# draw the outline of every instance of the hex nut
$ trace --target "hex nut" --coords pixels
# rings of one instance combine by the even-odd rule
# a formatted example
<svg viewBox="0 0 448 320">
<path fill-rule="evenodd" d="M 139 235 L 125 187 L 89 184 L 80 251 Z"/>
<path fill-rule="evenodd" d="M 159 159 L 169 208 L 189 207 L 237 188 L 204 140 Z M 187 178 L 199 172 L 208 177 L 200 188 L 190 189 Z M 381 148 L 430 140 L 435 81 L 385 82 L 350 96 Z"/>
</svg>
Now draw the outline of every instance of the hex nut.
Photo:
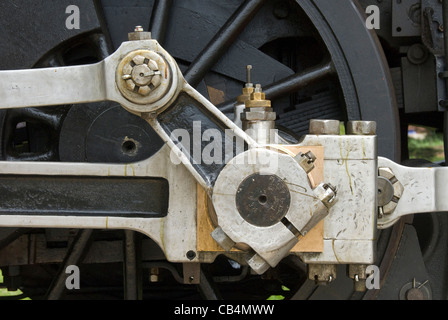
<svg viewBox="0 0 448 320">
<path fill-rule="evenodd" d="M 393 172 L 390 168 L 383 168 L 378 168 L 379 176 L 384 178 L 388 180 L 391 185 L 392 183 L 393 191 L 393 195 L 391 199 L 388 203 L 379 206 L 379 214 L 381 219 L 381 215 L 389 215 L 393 213 L 397 206 L 399 201 L 402 196 L 404 191 L 404 187 L 400 182 L 395 176 Z"/>
<path fill-rule="evenodd" d="M 128 33 L 128 37 L 129 41 L 135 41 L 146 40 L 150 40 L 152 39 L 151 32 L 144 32 L 143 29 L 137 29 L 136 27 L 136 31 L 131 33 Z"/>
<path fill-rule="evenodd" d="M 161 84 L 161 73 L 157 64 L 155 61 L 143 55 L 137 54 L 132 59 L 132 60 L 125 65 L 122 70 L 122 79 L 126 80 L 126 85 L 127 89 L 133 92 L 136 92 L 143 96 L 147 96 L 156 88 Z"/>
<path fill-rule="evenodd" d="M 347 124 L 346 132 L 350 135 L 375 135 L 377 126 L 376 122 L 372 121 L 349 121 Z"/>
<path fill-rule="evenodd" d="M 276 114 L 275 112 L 255 111 L 244 111 L 241 116 L 241 120 L 246 121 L 275 121 L 276 119 Z"/>
<path fill-rule="evenodd" d="M 379 176 L 386 178 L 388 180 L 390 180 L 395 177 L 395 176 L 391 169 L 389 168 L 382 167 L 378 169 L 379 173 Z"/>
<path fill-rule="evenodd" d="M 334 120 L 312 119 L 314 120 L 310 120 L 309 130 L 310 134 L 319 135 L 339 135 L 340 133 L 340 121 L 336 120 L 335 120 Z"/>
<path fill-rule="evenodd" d="M 163 57 L 154 51 L 150 50 L 135 50 L 124 57 L 119 64 L 116 71 L 116 84 L 121 94 L 128 100 L 134 103 L 144 105 L 152 104 L 161 99 L 169 92 L 172 85 L 172 78 L 171 69 Z"/>
</svg>

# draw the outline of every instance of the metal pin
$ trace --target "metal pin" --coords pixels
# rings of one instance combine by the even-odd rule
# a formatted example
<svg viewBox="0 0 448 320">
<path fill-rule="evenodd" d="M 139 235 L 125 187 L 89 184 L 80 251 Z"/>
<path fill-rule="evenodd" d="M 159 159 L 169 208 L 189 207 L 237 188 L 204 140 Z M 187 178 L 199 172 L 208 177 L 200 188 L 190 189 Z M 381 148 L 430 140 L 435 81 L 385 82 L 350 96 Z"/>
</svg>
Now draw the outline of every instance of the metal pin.
<svg viewBox="0 0 448 320">
<path fill-rule="evenodd" d="M 246 81 L 247 79 L 246 83 L 248 84 L 251 84 L 252 83 L 251 80 L 251 75 L 252 65 L 247 65 L 246 70 Z"/>
<path fill-rule="evenodd" d="M 417 289 L 420 289 L 430 281 L 428 280 L 427 280 L 421 284 Z"/>
</svg>

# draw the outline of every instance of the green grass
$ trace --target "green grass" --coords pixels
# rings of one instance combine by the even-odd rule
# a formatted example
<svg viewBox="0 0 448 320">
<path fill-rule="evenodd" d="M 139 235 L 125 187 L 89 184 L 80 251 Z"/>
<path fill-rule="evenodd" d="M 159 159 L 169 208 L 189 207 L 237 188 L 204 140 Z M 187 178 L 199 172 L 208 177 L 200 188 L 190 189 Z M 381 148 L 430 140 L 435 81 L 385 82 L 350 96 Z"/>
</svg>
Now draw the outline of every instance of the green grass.
<svg viewBox="0 0 448 320">
<path fill-rule="evenodd" d="M 427 137 L 425 139 L 421 140 L 409 138 L 408 140 L 409 156 L 410 159 L 424 159 L 428 160 L 432 162 L 438 162 L 444 160 L 444 149 L 443 134 L 435 132 L 435 130 L 429 130 Z"/>
<path fill-rule="evenodd" d="M 5 297 L 9 296 L 9 297 L 22 295 L 24 293 L 20 290 L 14 291 L 9 291 L 5 288 L 0 288 L 0 293 L 0 297 Z M 0 287 L 3 285 L 4 280 L 3 275 L 1 269 L 0 270 Z M 32 300 L 29 298 L 23 298 L 19 300 Z"/>
</svg>

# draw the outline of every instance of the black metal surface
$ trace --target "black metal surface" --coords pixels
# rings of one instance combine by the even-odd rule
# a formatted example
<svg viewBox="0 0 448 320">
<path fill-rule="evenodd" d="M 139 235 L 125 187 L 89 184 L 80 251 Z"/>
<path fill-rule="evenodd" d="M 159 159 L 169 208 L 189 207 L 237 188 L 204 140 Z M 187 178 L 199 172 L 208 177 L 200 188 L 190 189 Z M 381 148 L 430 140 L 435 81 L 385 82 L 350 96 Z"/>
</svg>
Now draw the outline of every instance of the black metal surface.
<svg viewBox="0 0 448 320">
<path fill-rule="evenodd" d="M 235 40 L 237 37 L 264 3 L 266 0 L 245 0 L 237 10 L 223 26 L 216 35 L 200 53 L 195 60 L 191 63 L 184 76 L 188 83 L 194 87 L 196 87 L 206 74 Z"/>
<path fill-rule="evenodd" d="M 69 107 L 61 107 L 59 108 L 29 108 L 6 111 L 3 120 L 4 125 L 0 134 L 2 148 L 0 155 L 4 160 L 11 161 L 55 161 L 59 158 L 58 154 L 57 141 L 59 141 L 59 132 L 61 128 L 62 121 Z"/>
<path fill-rule="evenodd" d="M 361 34 L 365 32 L 362 27 L 363 17 L 358 16 L 355 20 L 347 19 L 351 16 L 343 10 L 350 10 L 351 1 L 299 1 L 290 3 L 302 5 L 310 15 L 317 29 L 328 45 L 338 50 L 329 49 L 336 64 L 344 98 L 350 118 L 357 119 L 362 115 L 363 119 L 376 120 L 369 118 L 372 114 L 385 126 L 391 127 L 381 134 L 385 140 L 380 141 L 380 147 L 391 151 L 387 154 L 381 150 L 382 155 L 394 155 L 400 151 L 396 144 L 396 138 L 394 130 L 398 130 L 394 121 L 394 116 L 390 117 L 391 103 L 387 101 L 393 96 L 381 83 L 381 72 L 372 72 L 378 65 L 379 58 L 371 59 L 379 45 L 372 40 L 368 45 Z M 290 21 L 282 10 L 275 10 L 271 16 L 263 12 L 260 18 L 262 27 L 266 20 L 265 29 L 256 25 L 248 26 L 249 32 L 242 36 L 243 41 L 237 40 L 225 57 L 211 68 L 215 73 L 207 75 L 208 83 L 219 87 L 228 99 L 238 94 L 241 86 L 235 80 L 244 80 L 244 65 L 254 62 L 259 65 L 264 66 L 261 77 L 255 77 L 264 85 L 272 83 L 294 72 L 275 59 L 267 56 L 259 49 L 269 38 L 290 35 L 286 30 L 289 24 L 293 30 L 298 27 Z M 173 13 L 176 18 L 171 20 L 167 37 L 168 51 L 176 54 L 175 58 L 188 65 L 215 33 L 242 1 L 203 1 L 173 1 Z M 113 1 L 103 1 L 108 17 L 108 24 L 120 37 L 112 37 L 116 46 L 127 39 L 127 34 L 136 25 L 148 26 L 154 1 Z M 283 119 L 287 119 L 291 125 L 301 126 L 300 122 L 305 122 L 304 111 L 313 112 L 318 110 L 320 115 L 325 115 L 338 101 L 318 99 L 301 103 L 303 109 L 294 109 L 295 113 L 288 116 L 286 112 Z M 26 18 L 23 29 L 38 29 L 33 46 L 50 40 L 42 38 L 48 37 L 56 43 L 59 35 L 53 35 L 58 32 L 64 33 L 63 27 L 52 33 L 42 33 L 42 28 L 28 28 Z M 378 32 L 386 36 L 381 39 L 390 39 L 387 33 L 390 29 L 383 26 L 390 21 L 387 11 L 381 11 L 382 28 Z M 1 50 L 3 62 L 9 66 L 5 69 L 19 68 L 8 63 L 11 57 L 3 59 L 3 53 L 9 53 L 9 47 L 7 52 Z M 376 2 L 371 2 L 383 8 L 391 7 L 391 1 Z M 16 2 L 5 2 L 5 9 L 8 5 L 12 17 Z M 285 22 L 279 27 L 272 27 L 271 20 Z M 357 51 L 359 47 L 371 50 L 371 54 Z M 361 107 L 361 112 L 356 115 L 357 102 L 359 98 Z M 5 25 L 5 30 L 15 28 L 16 24 Z M 349 55 L 334 53 L 341 48 Z M 443 261 L 434 266 L 445 266 L 447 262 Z M 373 90 L 365 96 L 365 100 L 360 98 L 369 90 Z M 257 32 L 267 29 L 273 33 Z M 293 15 L 295 10 L 289 10 L 289 16 Z M 313 9 L 307 8 L 306 4 L 312 4 Z M 2 5 L 2 14 L 8 15 L 8 10 L 3 11 Z M 349 67 L 341 67 L 346 61 Z M 15 43 L 24 44 L 23 39 Z M 33 12 L 33 17 L 27 21 L 35 21 Z M 49 20 L 56 15 L 48 15 Z M 339 109 L 344 112 L 345 105 Z M 390 258 L 392 264 L 394 252 Z M 79 33 L 87 31 L 83 28 Z M 296 105 L 291 103 L 292 109 Z M 212 291 L 212 297 L 216 292 Z M 382 104 L 385 100 L 384 109 Z M 313 6 L 318 3 L 318 7 Z"/>
<path fill-rule="evenodd" d="M 162 46 L 164 43 L 166 32 L 169 22 L 170 12 L 172 4 L 172 0 L 156 0 L 154 6 L 151 18 L 151 22 L 149 28 L 151 35 L 152 39 L 156 39 Z"/>
<path fill-rule="evenodd" d="M 213 116 L 196 101 L 186 94 L 180 94 L 176 102 L 168 109 L 158 116 L 158 120 L 161 126 L 188 158 L 193 166 L 208 185 L 213 186 L 219 174 L 228 161 L 243 151 L 246 147 L 241 139 L 236 139 L 230 130 L 226 130 L 223 124 L 212 118 Z M 206 139 L 206 131 L 214 133 L 213 138 Z M 215 138 L 219 138 L 223 141 L 214 141 Z M 188 136 L 183 136 L 184 132 Z M 187 138 L 187 142 L 182 140 Z M 210 159 L 205 158 L 209 155 Z M 181 132 L 177 131 L 181 128 Z"/>
<path fill-rule="evenodd" d="M 432 55 L 426 55 L 426 60 L 424 57 L 419 61 L 409 57 L 411 56 L 413 51 L 417 51 L 420 46 L 417 44 L 409 48 L 407 57 L 402 58 L 403 91 L 405 111 L 407 113 L 415 113 L 438 111 L 439 103 L 437 89 L 437 81 L 438 73 L 436 67 L 436 58 Z M 422 50 L 426 50 L 422 45 Z"/>
<path fill-rule="evenodd" d="M 60 130 L 59 143 L 60 161 L 75 162 L 116 163 L 132 163 L 144 160 L 158 152 L 164 143 L 148 123 L 139 117 L 126 111 L 117 103 L 104 102 L 93 104 L 73 106 L 67 114 Z"/>
<path fill-rule="evenodd" d="M 81 29 L 66 29 L 66 20 L 69 16 L 66 12 L 66 8 L 74 2 L 70 0 L 61 0 L 50 5 L 46 5 L 41 2 L 32 0 L 15 1 L 2 2 L 1 9 L 0 30 L 2 30 L 0 37 L 0 50 L 2 58 L 0 61 L 0 70 L 24 69 L 29 68 L 46 53 L 68 39 L 100 27 L 93 3 L 92 1 L 86 0 L 75 1 L 80 10 L 80 23 Z M 20 16 L 19 20 L 16 19 Z"/>
<path fill-rule="evenodd" d="M 168 208 L 168 181 L 161 179 L 133 178 L 133 166 L 123 166 L 123 170 L 130 178 L 102 177 L 82 177 L 48 176 L 44 177 L 36 176 L 13 176 L 6 175 L 0 176 L 0 215 L 48 215 L 53 216 L 57 215 L 88 216 L 142 217 L 152 218 L 166 216 Z"/>
<path fill-rule="evenodd" d="M 265 227 L 271 226 L 281 221 L 288 211 L 290 206 L 291 196 L 288 187 L 282 179 L 275 175 L 269 175 L 253 174 L 246 178 L 238 187 L 235 199 L 237 208 L 241 216 L 248 222 L 256 226 Z"/>
<path fill-rule="evenodd" d="M 128 33 L 133 32 L 136 26 L 141 26 L 145 28 L 149 27 L 154 4 L 154 0 L 127 0 L 124 2 L 121 0 L 95 0 L 98 2 L 97 6 L 103 10 L 101 10 L 102 22 L 102 29 L 107 31 L 111 41 L 111 48 L 116 49 L 120 46 L 122 42 L 128 41 Z"/>
</svg>

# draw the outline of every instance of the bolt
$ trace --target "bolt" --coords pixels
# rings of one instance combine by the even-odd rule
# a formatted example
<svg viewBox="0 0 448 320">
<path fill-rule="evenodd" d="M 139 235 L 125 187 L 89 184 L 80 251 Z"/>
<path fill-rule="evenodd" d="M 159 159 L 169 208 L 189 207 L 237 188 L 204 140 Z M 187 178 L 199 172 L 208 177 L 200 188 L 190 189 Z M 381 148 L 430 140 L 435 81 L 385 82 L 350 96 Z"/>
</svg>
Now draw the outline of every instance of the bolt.
<svg viewBox="0 0 448 320">
<path fill-rule="evenodd" d="M 254 255 L 247 259 L 247 262 L 253 271 L 260 275 L 266 272 L 270 267 L 270 266 L 262 257 L 257 254 L 254 254 Z"/>
<path fill-rule="evenodd" d="M 310 134 L 317 135 L 339 135 L 340 133 L 340 121 L 336 120 L 335 120 L 334 120 L 312 119 L 314 120 L 310 120 L 310 125 L 309 130 Z"/>
<path fill-rule="evenodd" d="M 151 283 L 155 283 L 159 281 L 159 268 L 155 267 L 154 267 L 150 269 L 150 281 Z"/>
<path fill-rule="evenodd" d="M 308 265 L 308 277 L 310 280 L 314 280 L 317 285 L 325 285 L 329 284 L 335 280 L 336 278 L 336 265 L 318 264 L 312 264 Z"/>
<path fill-rule="evenodd" d="M 246 87 L 253 87 L 253 85 L 251 81 L 251 71 L 253 67 L 251 66 L 253 65 L 247 65 L 246 70 Z"/>
<path fill-rule="evenodd" d="M 287 4 L 283 3 L 280 3 L 276 4 L 273 10 L 273 13 L 276 18 L 281 20 L 285 19 L 289 16 L 290 12 L 290 9 Z"/>
<path fill-rule="evenodd" d="M 144 32 L 144 30 L 142 26 L 136 26 L 134 30 L 134 32 L 128 34 L 128 37 L 129 41 L 147 40 L 151 40 L 151 32 Z"/>
<path fill-rule="evenodd" d="M 305 155 L 305 156 L 308 160 L 309 165 L 310 164 L 315 162 L 316 160 L 316 156 L 310 151 L 308 151 Z"/>
<path fill-rule="evenodd" d="M 230 251 L 233 247 L 235 244 L 235 242 L 227 236 L 223 230 L 219 227 L 218 226 L 211 234 L 212 238 L 223 248 L 227 251 Z"/>
<path fill-rule="evenodd" d="M 193 260 L 196 256 L 196 252 L 195 252 L 192 250 L 191 250 L 187 252 L 186 255 L 189 260 Z"/>
<path fill-rule="evenodd" d="M 327 208 L 331 207 L 334 203 L 337 195 L 337 188 L 329 183 L 321 183 L 321 184 L 317 186 L 314 190 L 314 191 L 318 197 Z"/>
<path fill-rule="evenodd" d="M 367 265 L 355 264 L 353 265 L 349 265 L 348 268 L 348 276 L 354 280 L 354 290 L 357 292 L 365 292 L 366 290 L 366 279 L 368 275 L 367 276 L 366 271 Z"/>
<path fill-rule="evenodd" d="M 295 158 L 295 159 L 305 171 L 308 174 L 314 167 L 314 163 L 316 160 L 316 156 L 310 151 L 308 151 L 308 152 L 304 154 L 300 152 L 298 154 Z"/>
<path fill-rule="evenodd" d="M 416 65 L 418 65 L 424 63 L 427 59 L 429 55 L 427 48 L 422 44 L 414 44 L 408 49 L 407 54 L 408 60 L 412 63 Z"/>
</svg>

